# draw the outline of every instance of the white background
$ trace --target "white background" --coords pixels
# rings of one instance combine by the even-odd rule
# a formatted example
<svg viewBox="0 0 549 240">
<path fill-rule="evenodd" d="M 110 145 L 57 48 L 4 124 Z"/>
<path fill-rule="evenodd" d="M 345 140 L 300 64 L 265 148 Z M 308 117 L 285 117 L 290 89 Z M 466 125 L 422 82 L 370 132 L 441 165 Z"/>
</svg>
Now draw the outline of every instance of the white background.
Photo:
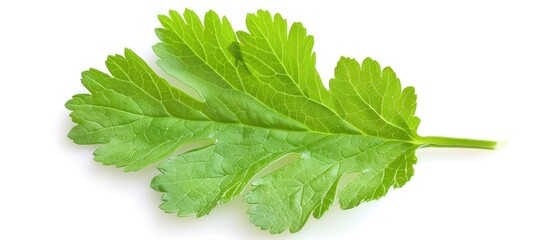
<svg viewBox="0 0 549 240">
<path fill-rule="evenodd" d="M 197 0 L 193 1 L 114 0 L 72 1 L 48 0 L 25 1 L 0 2 L 0 134 L 2 140 L 0 174 L 0 239 L 335 239 L 549 239 L 548 144 L 549 21 L 549 8 L 540 1 L 426 1 L 280 1 Z M 158 173 L 153 165 L 135 174 L 92 162 L 92 153 L 96 146 L 79 146 L 71 143 L 66 134 L 73 125 L 63 104 L 74 94 L 86 91 L 79 82 L 80 72 L 90 67 L 105 69 L 103 62 L 109 54 L 122 53 L 125 46 L 131 48 L 153 65 L 156 59 L 150 47 L 157 42 L 153 29 L 159 25 L 155 17 L 171 9 L 182 10 L 187 7 L 203 15 L 209 8 L 229 17 L 236 29 L 244 29 L 245 14 L 261 8 L 280 13 L 291 21 L 301 21 L 315 37 L 319 71 L 326 82 L 333 74 L 333 68 L 341 55 L 362 59 L 367 56 L 377 59 L 383 66 L 391 65 L 405 86 L 414 85 L 418 94 L 418 115 L 422 120 L 420 134 L 492 139 L 509 142 L 499 151 L 444 149 L 421 149 L 415 175 L 404 188 L 391 191 L 382 199 L 343 212 L 335 205 L 319 220 L 311 219 L 299 233 L 272 236 L 249 223 L 245 211 L 247 206 L 240 198 L 219 207 L 203 218 L 179 218 L 159 210 L 160 194 L 149 188 L 149 180 Z"/>
</svg>

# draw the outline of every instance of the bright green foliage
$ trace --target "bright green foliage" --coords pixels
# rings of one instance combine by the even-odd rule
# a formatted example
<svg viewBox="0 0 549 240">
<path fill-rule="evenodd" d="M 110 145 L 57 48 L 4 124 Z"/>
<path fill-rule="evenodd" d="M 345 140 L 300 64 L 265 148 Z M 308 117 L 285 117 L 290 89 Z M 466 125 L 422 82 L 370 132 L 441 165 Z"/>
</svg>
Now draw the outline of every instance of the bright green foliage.
<svg viewBox="0 0 549 240">
<path fill-rule="evenodd" d="M 156 31 L 161 42 L 153 47 L 163 70 L 197 92 L 199 96 L 185 93 L 154 73 L 146 63 L 130 50 L 125 50 L 125 56 L 112 56 L 107 59 L 108 74 L 92 69 L 83 73 L 82 82 L 91 94 L 77 94 L 66 104 L 76 125 L 68 135 L 78 144 L 103 144 L 94 153 L 96 161 L 135 171 L 169 156 L 184 146 L 189 150 L 158 165 L 161 172 L 150 184 L 154 189 L 163 193 L 161 209 L 183 216 L 208 214 L 217 204 L 226 202 L 239 195 L 252 180 L 259 175 L 252 188 L 245 196 L 251 221 L 263 229 L 278 233 L 288 229 L 292 232 L 300 230 L 311 215 L 318 218 L 332 205 L 337 195 L 341 208 L 347 209 L 384 196 L 390 188 L 403 186 L 412 176 L 416 148 L 428 146 L 494 148 L 496 143 L 488 141 L 417 136 L 418 119 L 415 115 L 416 96 L 412 87 L 402 89 L 399 80 L 390 68 L 381 69 L 377 62 L 369 58 L 360 63 L 353 59 L 341 58 L 335 70 L 335 78 L 330 81 L 330 91 L 324 87 L 315 66 L 316 56 L 313 50 L 313 39 L 299 22 L 289 26 L 281 16 L 262 11 L 247 16 L 248 32 L 234 32 L 229 22 L 212 11 L 208 12 L 202 22 L 193 11 L 187 10 L 182 16 L 173 10 L 168 16 L 159 16 L 162 27 Z M 290 163 L 265 175 L 261 171 L 281 158 L 289 159 Z M 353 178 L 347 183 L 339 184 L 340 177 L 353 172 Z"/>
</svg>

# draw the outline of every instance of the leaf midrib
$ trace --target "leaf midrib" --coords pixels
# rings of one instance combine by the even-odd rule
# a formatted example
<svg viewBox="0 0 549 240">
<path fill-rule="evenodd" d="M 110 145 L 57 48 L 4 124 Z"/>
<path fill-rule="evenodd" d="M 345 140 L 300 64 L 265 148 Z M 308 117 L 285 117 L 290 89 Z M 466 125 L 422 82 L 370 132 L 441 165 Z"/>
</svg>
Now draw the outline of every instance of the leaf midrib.
<svg viewBox="0 0 549 240">
<path fill-rule="evenodd" d="M 202 123 L 205 124 L 219 124 L 232 125 L 243 126 L 256 129 L 281 131 L 288 132 L 319 135 L 327 137 L 348 136 L 362 136 L 371 138 L 376 139 L 380 139 L 386 142 L 399 142 L 408 143 L 416 145 L 422 145 L 423 143 L 416 141 L 408 141 L 397 139 L 392 139 L 376 136 L 364 134 L 333 133 L 320 132 L 311 130 L 305 131 L 293 130 L 277 128 L 268 128 L 260 126 L 254 125 L 250 125 L 239 122 L 224 122 L 201 120 L 197 120 L 185 119 L 170 115 L 164 116 L 151 116 L 144 113 L 136 113 L 128 110 L 120 109 L 109 106 L 101 105 L 96 105 L 87 103 L 85 104 L 79 104 L 79 106 L 97 107 L 107 109 L 118 111 L 137 116 L 142 117 L 157 119 L 174 119 L 182 121 Z"/>
</svg>

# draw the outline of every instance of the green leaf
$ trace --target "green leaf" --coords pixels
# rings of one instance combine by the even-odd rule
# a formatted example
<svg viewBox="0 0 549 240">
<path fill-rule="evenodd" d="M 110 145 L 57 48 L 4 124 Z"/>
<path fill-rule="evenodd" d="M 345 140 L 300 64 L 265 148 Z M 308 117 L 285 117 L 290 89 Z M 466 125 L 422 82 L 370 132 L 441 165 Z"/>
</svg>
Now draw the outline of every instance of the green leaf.
<svg viewBox="0 0 549 240">
<path fill-rule="evenodd" d="M 103 144 L 94 153 L 96 161 L 135 171 L 168 157 L 181 148 L 185 151 L 158 165 L 161 173 L 152 180 L 151 187 L 163 193 L 161 209 L 182 216 L 208 214 L 216 205 L 229 201 L 242 193 L 253 179 L 257 179 L 244 199 L 250 206 L 247 211 L 253 224 L 277 234 L 287 229 L 293 232 L 299 231 L 310 217 L 320 218 L 337 198 L 342 209 L 347 209 L 384 196 L 390 188 L 402 187 L 414 175 L 415 150 L 421 147 L 463 147 L 493 149 L 498 143 L 490 141 L 437 137 L 422 137 L 417 134 L 419 119 L 415 116 L 416 96 L 412 87 L 401 88 L 400 81 L 391 68 L 383 68 L 375 61 L 367 57 L 360 65 L 355 59 L 341 58 L 337 65 L 329 90 L 324 87 L 315 66 L 316 56 L 313 50 L 313 39 L 299 22 L 289 25 L 280 15 L 262 11 L 247 16 L 247 31 L 235 33 L 226 18 L 221 18 L 213 11 L 208 12 L 202 22 L 193 11 L 186 10 L 183 16 L 174 11 L 159 17 L 162 27 L 156 31 L 160 41 L 153 49 L 160 58 L 158 63 L 164 71 L 197 93 L 185 93 L 154 73 L 148 65 L 128 48 L 123 55 L 110 56 L 106 63 L 110 74 L 91 69 L 82 73 L 82 82 L 90 94 L 77 94 L 66 104 L 76 125 L 68 135 L 78 144 Z M 290 162 L 266 175 L 261 172 L 282 158 Z M 345 174 L 351 174 L 349 182 L 339 183 Z"/>
</svg>

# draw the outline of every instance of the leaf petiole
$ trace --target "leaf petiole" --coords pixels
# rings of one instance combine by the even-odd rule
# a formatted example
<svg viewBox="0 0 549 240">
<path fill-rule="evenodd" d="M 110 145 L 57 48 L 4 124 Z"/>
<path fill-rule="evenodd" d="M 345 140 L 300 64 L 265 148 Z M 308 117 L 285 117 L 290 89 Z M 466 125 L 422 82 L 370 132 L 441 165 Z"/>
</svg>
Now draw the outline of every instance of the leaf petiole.
<svg viewBox="0 0 549 240">
<path fill-rule="evenodd" d="M 486 140 L 481 140 L 460 138 L 456 138 L 436 136 L 430 136 L 426 137 L 419 137 L 419 141 L 423 143 L 421 147 L 428 147 L 451 148 L 466 148 L 487 149 L 497 149 L 506 143 L 505 142 L 501 142 Z"/>
</svg>

